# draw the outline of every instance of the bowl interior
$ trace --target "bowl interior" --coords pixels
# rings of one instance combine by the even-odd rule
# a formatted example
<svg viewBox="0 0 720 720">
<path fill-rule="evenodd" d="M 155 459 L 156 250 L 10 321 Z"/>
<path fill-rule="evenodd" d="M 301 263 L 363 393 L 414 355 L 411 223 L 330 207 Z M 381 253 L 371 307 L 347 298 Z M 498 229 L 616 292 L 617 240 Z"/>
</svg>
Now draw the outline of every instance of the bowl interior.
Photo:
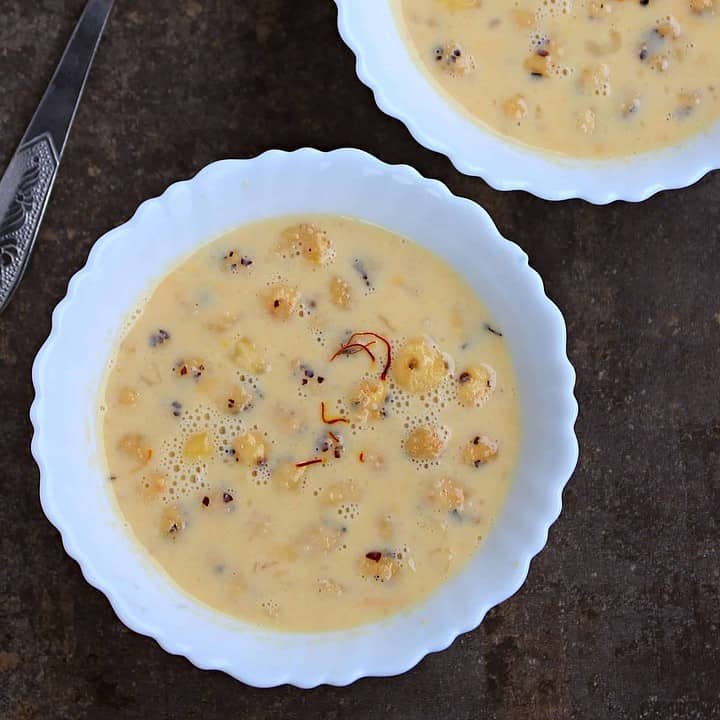
<svg viewBox="0 0 720 720">
<path fill-rule="evenodd" d="M 31 413 L 35 430 L 32 450 L 41 469 L 41 496 L 45 513 L 61 531 L 67 552 L 77 559 L 88 581 L 105 592 L 121 619 L 133 629 L 156 638 L 168 651 L 185 655 L 198 666 L 220 669 L 259 687 L 289 682 L 306 687 L 325 682 L 344 684 L 360 676 L 394 674 L 408 669 L 428 652 L 446 647 L 459 633 L 477 626 L 487 609 L 516 591 L 526 576 L 529 561 L 545 544 L 548 528 L 560 511 L 560 494 L 576 462 L 574 374 L 565 354 L 565 327 L 559 311 L 544 295 L 542 284 L 517 246 L 502 239 L 486 213 L 472 202 L 456 198 L 441 183 L 425 180 L 407 166 L 388 166 L 359 151 L 320 152 L 305 150 L 292 153 L 272 151 L 250 161 L 224 161 L 208 167 L 192 180 L 172 186 L 163 196 L 142 205 L 132 220 L 98 241 L 85 268 L 72 280 L 67 296 L 53 315 L 53 332 L 36 360 L 33 375 L 37 396 Z M 96 414 L 107 364 L 124 321 L 166 272 L 203 243 L 238 225 L 272 216 L 307 212 L 345 214 L 384 226 L 434 250 L 458 269 L 483 298 L 508 341 L 517 372 L 523 422 L 522 450 L 517 476 L 495 528 L 469 565 L 422 604 L 384 622 L 347 631 L 308 635 L 280 633 L 255 627 L 212 611 L 184 594 L 154 564 L 128 532 L 115 507 L 109 480 L 105 474 Z"/>
</svg>

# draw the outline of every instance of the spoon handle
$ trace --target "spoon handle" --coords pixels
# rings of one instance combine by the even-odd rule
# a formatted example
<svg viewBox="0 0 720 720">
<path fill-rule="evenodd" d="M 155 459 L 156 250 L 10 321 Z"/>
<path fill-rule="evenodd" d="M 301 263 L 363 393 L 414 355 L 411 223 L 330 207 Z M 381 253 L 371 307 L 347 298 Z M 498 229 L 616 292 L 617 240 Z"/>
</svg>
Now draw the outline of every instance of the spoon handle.
<svg viewBox="0 0 720 720">
<path fill-rule="evenodd" d="M 114 0 L 89 0 L 78 22 L 52 79 L 27 129 L 0 182 L 0 313 L 6 308 L 26 269 L 54 183 L 71 126 L 96 52 Z"/>
</svg>

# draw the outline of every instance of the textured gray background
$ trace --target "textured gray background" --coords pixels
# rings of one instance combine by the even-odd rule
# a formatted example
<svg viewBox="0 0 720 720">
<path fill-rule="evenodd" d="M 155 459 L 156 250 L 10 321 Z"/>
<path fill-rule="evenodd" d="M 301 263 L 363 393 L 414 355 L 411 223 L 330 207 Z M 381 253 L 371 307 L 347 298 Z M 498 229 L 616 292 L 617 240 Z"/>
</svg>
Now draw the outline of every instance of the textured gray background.
<svg viewBox="0 0 720 720">
<path fill-rule="evenodd" d="M 402 125 L 377 111 L 370 92 L 355 78 L 353 57 L 336 36 L 334 3 L 323 0 L 118 0 L 77 120 L 27 279 L 0 324 L 0 716 L 2 720 L 56 719 L 239 718 L 536 718 L 720 718 L 720 544 L 718 533 L 720 510 L 720 174 L 687 190 L 663 194 L 643 204 L 596 208 L 580 202 L 550 204 L 521 193 L 497 193 L 479 180 L 459 176 L 446 159 L 416 145 Z M 578 373 L 580 465 L 565 494 L 565 509 L 521 592 L 490 613 L 482 626 L 400 678 L 363 680 L 348 688 L 255 690 L 218 673 L 202 672 L 122 626 L 101 594 L 88 586 L 39 508 L 37 470 L 30 456 L 31 361 L 49 330 L 51 311 L 98 235 L 127 219 L 141 201 L 219 158 L 252 156 L 270 147 L 291 149 L 304 145 L 361 147 L 390 162 L 409 163 L 487 208 L 503 233 L 524 247 L 568 321 L 570 355 Z M 83 4 L 81 0 L 0 0 L 0 166 L 7 161 L 45 86 Z"/>
</svg>

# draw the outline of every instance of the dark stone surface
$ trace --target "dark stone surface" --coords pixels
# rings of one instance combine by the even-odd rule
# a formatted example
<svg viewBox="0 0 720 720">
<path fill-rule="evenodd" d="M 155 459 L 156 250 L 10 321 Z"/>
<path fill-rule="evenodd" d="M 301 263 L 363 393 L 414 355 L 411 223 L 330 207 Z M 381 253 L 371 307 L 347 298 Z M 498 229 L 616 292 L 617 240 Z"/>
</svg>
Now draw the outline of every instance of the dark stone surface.
<svg viewBox="0 0 720 720">
<path fill-rule="evenodd" d="M 551 718 L 720 718 L 720 372 L 720 175 L 710 176 L 688 190 L 662 194 L 641 205 L 618 204 L 600 209 L 580 202 L 551 204 L 521 193 L 497 193 L 479 180 L 460 176 L 444 158 L 416 145 L 402 125 L 382 114 L 354 75 L 354 58 L 336 35 L 334 3 L 324 0 L 119 0 L 86 92 L 26 281 L 0 323 L 0 718 L 7 720 L 53 719 L 242 718 Z M 398 679 L 365 679 L 348 688 L 255 690 L 218 673 L 202 672 L 122 626 L 101 594 L 87 585 L 39 508 L 37 470 L 30 456 L 31 361 L 49 331 L 51 311 L 99 234 L 127 219 L 141 201 L 219 158 L 252 156 L 272 146 L 290 149 L 304 145 L 361 147 L 390 162 L 409 163 L 487 208 L 504 234 L 524 247 L 568 321 L 570 355 L 578 373 L 580 465 L 565 494 L 565 509 L 521 592 L 491 612 L 482 626 Z M 83 5 L 82 0 L 1 0 L 0 5 L 0 166 L 6 162 L 28 121 Z"/>
</svg>

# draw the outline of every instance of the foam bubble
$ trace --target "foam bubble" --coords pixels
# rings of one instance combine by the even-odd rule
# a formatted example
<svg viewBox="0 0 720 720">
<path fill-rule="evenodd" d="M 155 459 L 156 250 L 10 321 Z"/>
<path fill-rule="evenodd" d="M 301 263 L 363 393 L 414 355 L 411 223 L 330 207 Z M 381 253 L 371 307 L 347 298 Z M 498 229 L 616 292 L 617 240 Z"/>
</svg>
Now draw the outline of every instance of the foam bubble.
<svg viewBox="0 0 720 720">
<path fill-rule="evenodd" d="M 532 54 L 539 49 L 544 48 L 548 44 L 550 39 L 548 34 L 538 29 L 534 29 L 529 35 L 529 50 Z"/>
<path fill-rule="evenodd" d="M 262 464 L 253 469 L 251 473 L 251 481 L 258 486 L 265 486 L 269 484 L 271 477 L 271 473 L 268 464 Z"/>
<path fill-rule="evenodd" d="M 185 458 L 184 451 L 185 444 L 191 436 L 201 432 L 207 432 L 216 451 L 225 456 L 227 462 L 234 462 L 231 444 L 233 438 L 247 431 L 246 425 L 239 415 L 224 415 L 211 407 L 202 404 L 184 411 L 175 435 L 161 444 L 156 462 L 167 479 L 167 491 L 160 496 L 166 503 L 178 496 L 188 496 L 210 487 L 207 464 L 199 459 Z M 261 475 L 258 484 L 267 484 L 269 472 L 266 467 Z"/>
<path fill-rule="evenodd" d="M 553 18 L 572 13 L 573 6 L 573 0 L 542 0 L 536 11 L 536 18 L 539 20 L 546 18 Z"/>
<path fill-rule="evenodd" d="M 269 599 L 261 602 L 261 606 L 267 615 L 274 618 L 278 616 L 280 611 L 280 606 L 278 602 L 273 599 Z"/>
<path fill-rule="evenodd" d="M 136 307 L 126 316 L 121 327 L 120 334 L 120 340 L 124 339 L 140 317 L 142 315 L 149 300 L 149 297 L 143 297 Z"/>
<path fill-rule="evenodd" d="M 338 508 L 337 512 L 343 519 L 348 521 L 357 519 L 360 514 L 360 506 L 356 503 L 342 503 Z"/>
<path fill-rule="evenodd" d="M 309 330 L 317 342 L 323 347 L 327 347 L 327 342 L 325 334 L 323 330 L 316 327 L 314 327 Z"/>
</svg>

